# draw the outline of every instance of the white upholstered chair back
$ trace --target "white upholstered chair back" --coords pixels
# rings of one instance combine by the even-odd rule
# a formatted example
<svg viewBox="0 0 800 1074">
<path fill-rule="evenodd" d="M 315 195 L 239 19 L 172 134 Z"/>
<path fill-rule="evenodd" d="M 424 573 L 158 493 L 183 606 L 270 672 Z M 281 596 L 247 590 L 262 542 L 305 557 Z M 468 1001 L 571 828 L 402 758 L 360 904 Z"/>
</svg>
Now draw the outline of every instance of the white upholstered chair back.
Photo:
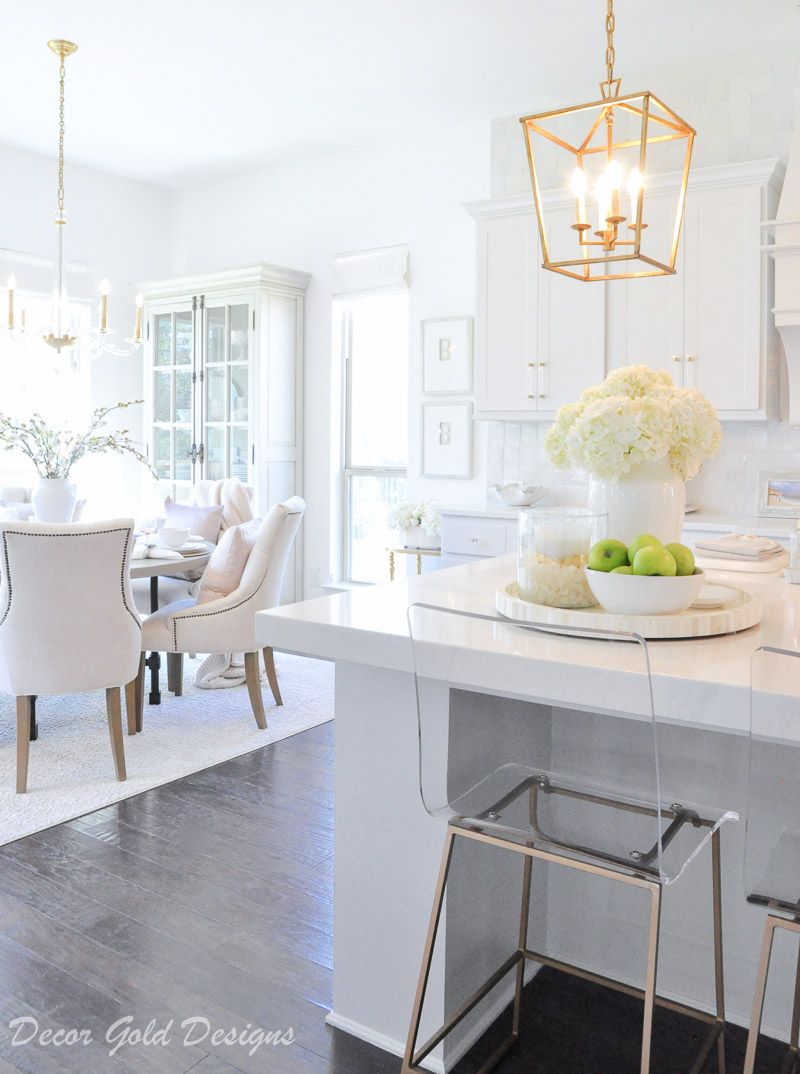
<svg viewBox="0 0 800 1074">
<path fill-rule="evenodd" d="M 134 521 L 128 518 L 89 524 L 57 524 L 10 522 L 0 524 L 0 690 L 17 696 L 74 693 L 121 686 L 136 678 L 141 650 L 141 623 L 133 605 L 128 571 Z"/>
</svg>

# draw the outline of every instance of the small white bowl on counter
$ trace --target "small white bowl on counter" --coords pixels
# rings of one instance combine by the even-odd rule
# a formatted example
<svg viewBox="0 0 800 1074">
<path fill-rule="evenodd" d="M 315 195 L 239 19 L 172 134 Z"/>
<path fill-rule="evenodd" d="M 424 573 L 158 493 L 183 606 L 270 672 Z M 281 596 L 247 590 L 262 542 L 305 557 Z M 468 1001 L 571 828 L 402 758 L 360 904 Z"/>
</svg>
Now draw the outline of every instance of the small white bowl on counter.
<svg viewBox="0 0 800 1074">
<path fill-rule="evenodd" d="M 586 578 L 591 591 L 605 610 L 613 614 L 626 615 L 643 615 L 678 614 L 684 611 L 692 604 L 706 580 L 702 569 L 696 568 L 693 574 L 674 577 L 620 574 L 598 571 L 586 568 Z"/>
</svg>

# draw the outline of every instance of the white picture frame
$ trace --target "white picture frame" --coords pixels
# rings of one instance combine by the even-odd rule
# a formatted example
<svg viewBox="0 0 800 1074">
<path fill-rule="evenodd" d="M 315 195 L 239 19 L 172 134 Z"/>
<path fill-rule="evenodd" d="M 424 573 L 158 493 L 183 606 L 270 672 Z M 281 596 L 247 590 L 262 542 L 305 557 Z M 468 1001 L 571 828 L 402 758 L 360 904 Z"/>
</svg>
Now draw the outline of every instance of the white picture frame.
<svg viewBox="0 0 800 1074">
<path fill-rule="evenodd" d="M 772 516 L 792 518 L 800 518 L 800 470 L 760 470 L 758 477 L 756 515 L 764 517 Z"/>
<path fill-rule="evenodd" d="M 469 478 L 471 474 L 472 403 L 421 403 L 421 477 Z"/>
<path fill-rule="evenodd" d="M 428 319 L 421 321 L 422 388 L 423 394 L 468 394 L 472 389 L 472 352 L 473 318 L 466 317 Z"/>
</svg>

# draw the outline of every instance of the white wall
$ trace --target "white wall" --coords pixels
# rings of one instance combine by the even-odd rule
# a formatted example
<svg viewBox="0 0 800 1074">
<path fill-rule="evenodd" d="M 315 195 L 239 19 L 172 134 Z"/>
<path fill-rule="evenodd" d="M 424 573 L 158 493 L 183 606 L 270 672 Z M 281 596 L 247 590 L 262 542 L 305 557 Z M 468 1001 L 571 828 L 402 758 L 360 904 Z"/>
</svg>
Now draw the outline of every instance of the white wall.
<svg viewBox="0 0 800 1074">
<path fill-rule="evenodd" d="M 109 326 L 123 337 L 132 335 L 134 323 L 134 299 L 137 281 L 164 275 L 168 272 L 171 194 L 167 189 L 72 165 L 67 161 L 65 172 L 65 202 L 68 218 L 65 240 L 66 259 L 87 263 L 92 268 L 94 290 L 105 275 L 112 285 L 108 306 Z M 0 248 L 53 258 L 55 246 L 54 214 L 56 206 L 57 161 L 0 145 Z M 135 514 L 139 512 L 143 468 L 131 460 L 114 455 L 93 457 L 77 465 L 73 475 L 80 493 L 103 485 L 103 504 L 97 503 L 97 492 L 86 507 L 92 515 Z M 130 358 L 102 357 L 91 362 L 89 408 L 142 397 L 142 357 L 136 354 Z M 114 426 L 129 428 L 136 439 L 142 440 L 140 408 L 132 408 Z M 23 266 L 15 269 L 20 295 L 25 291 L 25 271 Z M 92 323 L 97 324 L 98 314 L 95 306 Z"/>
<path fill-rule="evenodd" d="M 305 596 L 316 595 L 310 584 L 311 572 L 336 572 L 331 553 L 338 541 L 337 494 L 331 448 L 334 409 L 339 405 L 339 387 L 332 375 L 331 322 L 331 260 L 338 253 L 408 243 L 410 248 L 410 317 L 409 458 L 410 499 L 432 496 L 453 502 L 481 499 L 485 491 L 485 424 L 475 425 L 472 480 L 436 480 L 419 478 L 419 409 L 420 387 L 419 323 L 422 318 L 473 315 L 475 283 L 475 224 L 460 206 L 463 201 L 489 196 L 490 129 L 488 123 L 475 123 L 412 139 L 388 140 L 371 147 L 190 187 L 175 194 L 172 224 L 172 272 L 200 271 L 264 261 L 312 272 L 306 307 L 304 493 L 308 507 L 303 529 Z"/>
</svg>

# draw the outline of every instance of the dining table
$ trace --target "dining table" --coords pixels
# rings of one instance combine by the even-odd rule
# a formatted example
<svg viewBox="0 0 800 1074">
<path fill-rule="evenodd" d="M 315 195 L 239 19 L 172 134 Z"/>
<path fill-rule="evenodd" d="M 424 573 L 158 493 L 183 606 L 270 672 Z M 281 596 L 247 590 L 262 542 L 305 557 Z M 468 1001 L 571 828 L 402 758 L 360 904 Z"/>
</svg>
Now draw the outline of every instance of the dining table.
<svg viewBox="0 0 800 1074">
<path fill-rule="evenodd" d="M 157 611 L 159 606 L 158 582 L 160 577 L 173 577 L 204 568 L 208 562 L 215 545 L 210 542 L 202 542 L 206 547 L 205 552 L 184 556 L 180 559 L 156 557 L 152 555 L 139 559 L 131 559 L 129 573 L 131 579 L 150 578 L 150 613 Z M 159 674 L 161 665 L 161 657 L 159 653 L 153 652 L 147 656 L 145 663 L 150 672 L 150 689 L 148 700 L 150 705 L 157 705 L 161 703 L 161 698 Z"/>
</svg>

